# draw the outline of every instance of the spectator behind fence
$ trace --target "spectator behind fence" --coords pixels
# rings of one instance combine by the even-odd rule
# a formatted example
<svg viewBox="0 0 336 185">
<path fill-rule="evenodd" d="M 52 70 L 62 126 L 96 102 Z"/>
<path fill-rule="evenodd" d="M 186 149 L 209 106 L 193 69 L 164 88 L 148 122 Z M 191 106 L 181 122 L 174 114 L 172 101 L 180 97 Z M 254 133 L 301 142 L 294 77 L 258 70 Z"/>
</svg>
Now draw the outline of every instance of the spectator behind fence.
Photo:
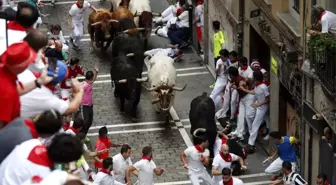
<svg viewBox="0 0 336 185">
<path fill-rule="evenodd" d="M 41 141 L 38 139 L 32 139 L 24 142 L 17 146 L 7 157 L 0 166 L 0 185 L 16 185 L 21 184 L 29 179 L 33 176 L 39 176 L 43 178 L 47 177 L 51 172 L 55 168 L 60 165 L 68 164 L 79 159 L 83 153 L 83 149 L 82 144 L 79 139 L 73 136 L 66 134 L 60 134 L 56 135 L 49 146 L 42 145 Z"/>
<path fill-rule="evenodd" d="M 0 140 L 5 142 L 0 142 L 0 164 L 10 153 L 15 147 L 17 145 L 21 144 L 21 143 L 30 139 L 36 139 L 39 137 L 43 138 L 52 136 L 55 133 L 59 131 L 62 125 L 62 121 L 60 113 L 53 110 L 49 110 L 42 113 L 40 117 L 35 121 L 30 120 L 28 119 L 18 118 L 14 120 L 7 126 L 4 129 L 0 130 Z"/>
<path fill-rule="evenodd" d="M 311 17 L 313 22 L 314 22 L 312 27 L 313 27 L 314 30 L 309 30 L 308 33 L 314 35 L 314 34 L 329 33 L 336 37 L 336 14 L 333 13 L 333 12 L 325 10 L 324 8 L 318 5 L 314 5 L 312 8 Z M 321 27 L 320 29 L 319 25 L 320 23 Z M 318 30 L 322 29 L 321 30 L 321 31 Z"/>
</svg>

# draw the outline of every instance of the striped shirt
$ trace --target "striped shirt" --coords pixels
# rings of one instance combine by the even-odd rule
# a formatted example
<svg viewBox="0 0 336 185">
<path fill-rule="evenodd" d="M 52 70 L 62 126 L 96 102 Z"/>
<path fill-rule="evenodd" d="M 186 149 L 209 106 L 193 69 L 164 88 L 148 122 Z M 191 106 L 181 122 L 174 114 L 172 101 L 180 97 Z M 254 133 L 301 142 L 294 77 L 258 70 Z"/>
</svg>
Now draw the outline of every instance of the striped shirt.
<svg viewBox="0 0 336 185">
<path fill-rule="evenodd" d="M 299 174 L 295 172 L 291 172 L 288 176 L 284 176 L 283 179 L 284 185 L 304 185 L 308 183 L 299 175 Z"/>
</svg>

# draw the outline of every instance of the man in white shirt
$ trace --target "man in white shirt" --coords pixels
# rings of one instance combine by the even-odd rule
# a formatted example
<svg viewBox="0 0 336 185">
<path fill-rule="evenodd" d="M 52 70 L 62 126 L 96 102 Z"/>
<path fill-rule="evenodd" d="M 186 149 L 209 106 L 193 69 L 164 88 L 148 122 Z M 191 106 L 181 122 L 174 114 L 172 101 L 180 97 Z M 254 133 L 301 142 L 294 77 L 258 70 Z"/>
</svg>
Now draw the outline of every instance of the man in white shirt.
<svg viewBox="0 0 336 185">
<path fill-rule="evenodd" d="M 213 174 L 212 181 L 212 185 L 219 185 L 219 184 L 221 180 L 222 170 L 225 168 L 231 168 L 231 165 L 233 161 L 239 161 L 242 169 L 246 169 L 246 167 L 242 158 L 232 153 L 229 153 L 229 146 L 226 144 L 222 144 L 221 149 L 217 155 L 215 157 L 212 164 L 212 176 Z"/>
<path fill-rule="evenodd" d="M 32 139 L 24 142 L 17 146 L 7 157 L 0 165 L 0 185 L 16 185 L 21 184 L 26 181 L 30 178 L 35 175 L 40 176 L 43 178 L 48 176 L 51 172 L 55 165 L 59 164 L 62 165 L 79 159 L 83 152 L 82 143 L 76 138 L 67 134 L 61 134 L 54 137 L 54 138 L 49 146 L 42 145 L 41 141 L 38 139 Z"/>
<path fill-rule="evenodd" d="M 230 168 L 224 168 L 222 171 L 222 181 L 220 181 L 219 185 L 244 185 L 243 181 L 237 178 L 233 177 L 232 178 L 232 173 Z"/>
<path fill-rule="evenodd" d="M 170 43 L 174 45 L 178 44 L 180 49 L 185 47 L 188 46 L 188 43 L 186 42 L 187 38 L 189 35 L 189 11 L 185 11 L 181 8 L 177 10 L 177 14 L 180 14 L 177 18 L 176 24 L 177 28 L 176 30 L 169 30 L 167 34 L 169 39 L 172 42 Z"/>
<path fill-rule="evenodd" d="M 126 181 L 128 185 L 131 185 L 130 177 L 130 173 L 136 170 L 138 171 L 138 180 L 137 185 L 154 185 L 153 180 L 153 176 L 154 172 L 157 176 L 161 176 L 165 170 L 164 168 L 157 168 L 153 160 L 152 159 L 152 148 L 148 146 L 147 146 L 143 148 L 142 153 L 143 155 L 140 161 L 136 162 L 133 166 L 128 167 L 126 171 Z"/>
<path fill-rule="evenodd" d="M 257 137 L 260 126 L 263 121 L 268 110 L 269 97 L 270 95 L 269 90 L 267 86 L 264 82 L 264 77 L 262 72 L 260 71 L 256 71 L 253 73 L 253 77 L 255 84 L 254 90 L 248 90 L 242 87 L 240 89 L 247 93 L 252 94 L 254 94 L 256 98 L 256 102 L 252 105 L 256 110 L 256 115 L 254 120 L 251 126 L 251 130 L 249 130 L 250 136 L 249 135 L 249 139 L 248 143 L 249 147 L 248 153 L 254 153 L 255 151 L 255 141 Z"/>
<path fill-rule="evenodd" d="M 221 93 L 227 84 L 228 82 L 228 78 L 227 69 L 230 67 L 231 63 L 229 57 L 229 51 L 225 49 L 221 49 L 219 53 L 220 53 L 220 58 L 217 62 L 216 65 L 216 69 L 217 79 L 215 83 L 214 89 L 212 91 L 210 95 L 210 97 L 214 102 L 216 107 L 217 105 L 217 108 L 219 104 L 218 99 L 217 97 L 221 95 Z"/>
<path fill-rule="evenodd" d="M 128 167 L 132 166 L 133 164 L 130 157 L 132 152 L 131 149 L 132 148 L 128 145 L 123 145 L 121 148 L 121 149 L 120 153 L 114 156 L 113 157 L 113 167 L 115 171 L 119 171 L 121 173 L 116 175 L 116 181 L 120 182 L 121 183 L 126 183 L 126 174 L 125 174 Z M 137 176 L 137 175 L 136 171 L 133 171 L 133 174 Z"/>
<path fill-rule="evenodd" d="M 91 8 L 92 10 L 97 12 L 97 9 L 92 5 L 86 1 L 82 0 L 78 0 L 76 4 L 72 5 L 72 6 L 69 12 L 69 16 L 68 21 L 71 26 L 73 30 L 71 37 L 70 35 L 70 40 L 73 44 L 76 49 L 78 49 L 79 43 L 82 38 L 84 34 L 84 25 L 83 16 L 84 12 L 87 8 Z"/>
<path fill-rule="evenodd" d="M 113 168 L 113 159 L 110 157 L 103 159 L 103 167 L 97 174 L 94 179 L 93 185 L 126 185 L 117 181 L 116 180 L 116 175 L 114 175 L 121 172 L 113 171 L 112 172 Z"/>
<path fill-rule="evenodd" d="M 325 10 L 323 7 L 316 5 L 315 4 L 312 8 L 312 14 L 311 12 L 312 18 L 313 23 L 314 21 L 313 27 L 318 27 L 319 22 L 320 23 L 322 27 L 321 32 L 313 30 L 309 30 L 309 32 L 308 33 L 312 35 L 317 34 L 326 33 L 330 33 L 334 36 L 336 37 L 336 14 L 333 13 L 333 12 Z"/>
<path fill-rule="evenodd" d="M 204 166 L 205 165 L 209 165 L 209 161 L 210 151 L 207 149 L 209 145 L 209 141 L 203 136 L 199 136 L 201 137 L 198 137 L 200 143 L 194 146 L 188 147 L 185 151 L 181 153 L 180 158 L 182 162 L 183 167 L 188 170 L 188 175 L 190 180 L 193 185 L 200 185 L 199 180 L 200 179 L 202 179 L 205 184 L 210 185 L 212 184 L 211 176 L 209 175 Z M 188 161 L 187 163 L 187 159 L 188 157 Z"/>
<path fill-rule="evenodd" d="M 174 16 L 170 18 L 165 26 L 160 26 L 156 29 L 155 34 L 159 35 L 159 36 L 168 38 L 168 31 L 172 29 L 175 29 L 176 27 L 177 17 L 181 14 L 177 14 L 177 9 L 175 9 L 174 14 Z"/>
</svg>

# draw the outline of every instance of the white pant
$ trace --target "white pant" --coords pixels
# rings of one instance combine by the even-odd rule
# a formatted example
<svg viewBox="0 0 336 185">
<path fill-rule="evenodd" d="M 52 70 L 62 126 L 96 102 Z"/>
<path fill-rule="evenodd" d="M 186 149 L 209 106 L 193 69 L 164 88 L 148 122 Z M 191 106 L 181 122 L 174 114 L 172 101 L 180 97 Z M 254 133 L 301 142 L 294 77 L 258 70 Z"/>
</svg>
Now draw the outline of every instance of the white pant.
<svg viewBox="0 0 336 185">
<path fill-rule="evenodd" d="M 260 126 L 266 115 L 268 111 L 268 105 L 260 107 L 259 106 L 256 110 L 256 114 L 253 122 L 251 127 L 249 131 L 250 136 L 249 137 L 248 144 L 252 146 L 256 145 L 255 144 L 255 141 L 257 137 Z"/>
<path fill-rule="evenodd" d="M 74 28 L 72 33 L 71 38 L 73 39 L 73 43 L 75 46 L 79 46 L 79 43 L 82 38 L 84 34 L 84 23 L 73 23 Z"/>
<path fill-rule="evenodd" d="M 245 133 L 245 119 L 246 119 L 248 126 L 249 130 L 251 130 L 251 127 L 255 116 L 256 110 L 251 106 L 254 102 L 254 95 L 250 94 L 248 94 L 243 97 L 243 98 L 240 99 L 239 107 L 239 111 L 237 123 L 237 128 L 234 134 L 240 137 L 242 137 Z"/>
<path fill-rule="evenodd" d="M 167 32 L 168 34 L 168 28 L 165 26 L 162 27 L 157 30 L 157 35 L 161 36 L 162 37 L 168 38 Z"/>
<path fill-rule="evenodd" d="M 221 102 L 218 102 L 218 96 L 220 96 L 222 92 L 225 87 L 226 84 L 227 86 L 227 82 L 217 79 L 215 83 L 214 89 L 212 91 L 210 95 L 210 98 L 214 101 L 215 105 L 219 104 Z"/>
<path fill-rule="evenodd" d="M 176 11 L 176 7 L 173 5 L 169 6 L 166 10 L 163 11 L 161 15 L 162 17 L 162 22 L 166 22 L 171 18 L 174 16 L 174 11 Z"/>
<path fill-rule="evenodd" d="M 202 172 L 204 173 L 200 173 L 190 172 L 188 174 L 189 178 L 192 184 L 193 185 L 200 185 L 199 179 L 202 179 L 204 183 L 208 185 L 212 185 L 212 180 L 211 176 L 207 173 L 207 171 Z"/>
<path fill-rule="evenodd" d="M 279 175 L 282 168 L 282 166 L 283 160 L 279 157 L 271 163 L 265 170 L 265 173 L 269 174 L 278 175 Z M 296 162 L 292 162 L 291 165 L 292 163 L 292 171 L 295 172 L 296 170 Z"/>
<path fill-rule="evenodd" d="M 238 94 L 237 90 L 230 88 L 231 84 L 232 83 L 228 82 L 225 89 L 224 96 L 224 100 L 222 109 L 221 109 L 216 113 L 216 117 L 219 118 L 223 118 L 227 116 L 227 112 L 231 109 L 231 114 L 230 119 L 234 119 L 237 108 L 238 100 Z"/>
</svg>

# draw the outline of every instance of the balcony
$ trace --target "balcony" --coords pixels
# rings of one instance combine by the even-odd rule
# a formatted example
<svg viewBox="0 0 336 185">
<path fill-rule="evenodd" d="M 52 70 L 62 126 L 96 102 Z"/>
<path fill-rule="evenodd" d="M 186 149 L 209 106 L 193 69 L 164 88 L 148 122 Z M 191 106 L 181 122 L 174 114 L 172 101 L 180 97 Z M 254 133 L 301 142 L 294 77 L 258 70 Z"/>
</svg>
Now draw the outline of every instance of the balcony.
<svg viewBox="0 0 336 185">
<path fill-rule="evenodd" d="M 310 56 L 311 66 L 316 76 L 320 80 L 323 87 L 330 95 L 335 96 L 336 94 L 336 38 L 326 32 L 325 34 L 315 35 L 310 37 L 308 44 Z"/>
</svg>

